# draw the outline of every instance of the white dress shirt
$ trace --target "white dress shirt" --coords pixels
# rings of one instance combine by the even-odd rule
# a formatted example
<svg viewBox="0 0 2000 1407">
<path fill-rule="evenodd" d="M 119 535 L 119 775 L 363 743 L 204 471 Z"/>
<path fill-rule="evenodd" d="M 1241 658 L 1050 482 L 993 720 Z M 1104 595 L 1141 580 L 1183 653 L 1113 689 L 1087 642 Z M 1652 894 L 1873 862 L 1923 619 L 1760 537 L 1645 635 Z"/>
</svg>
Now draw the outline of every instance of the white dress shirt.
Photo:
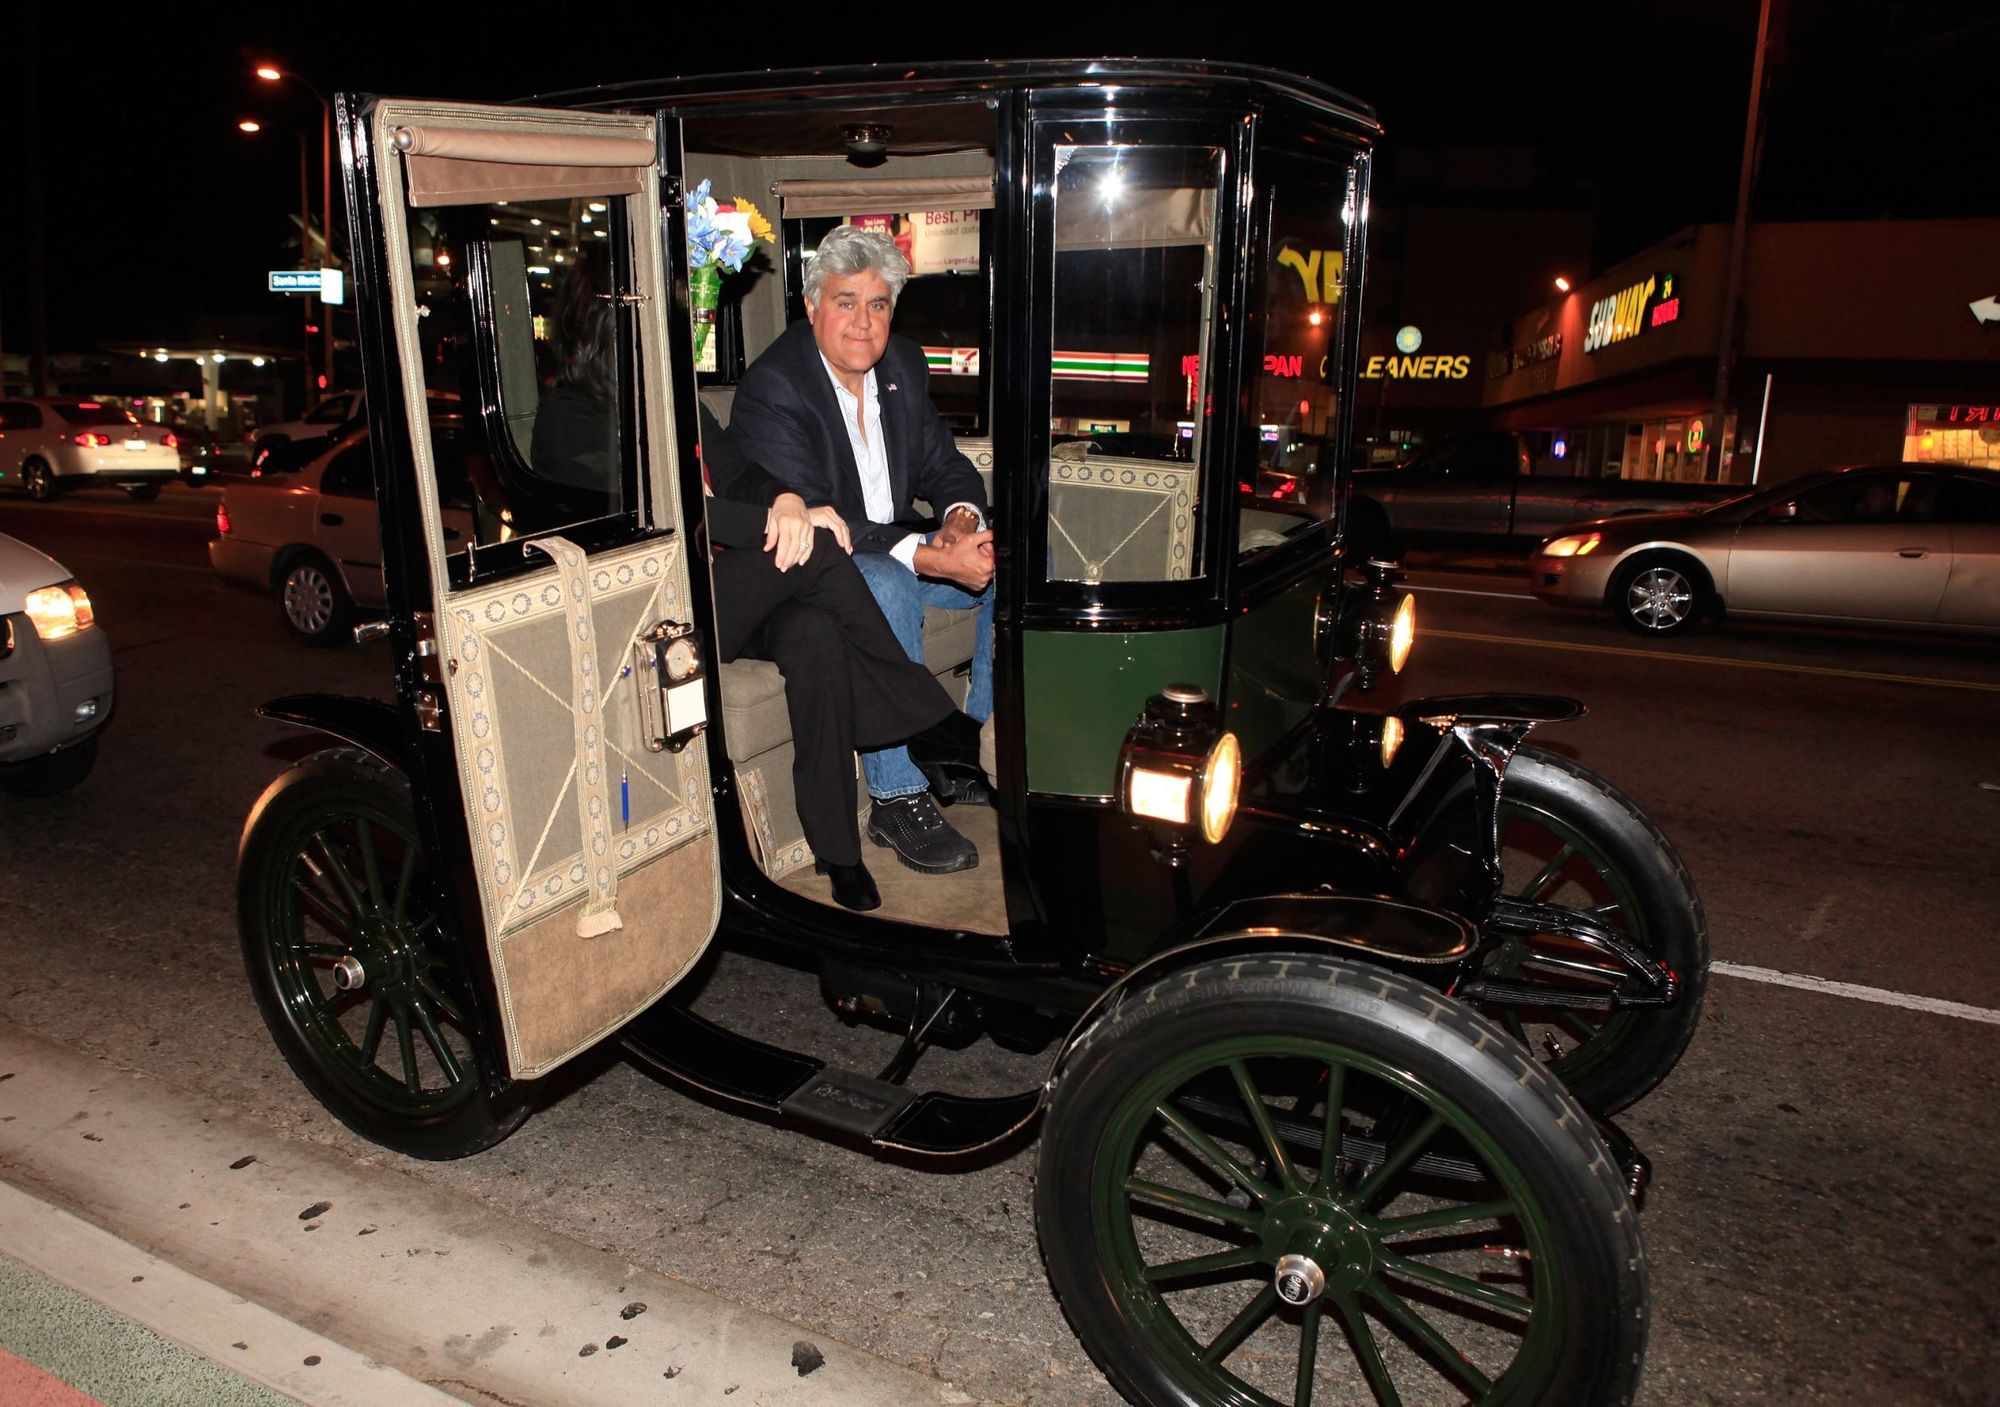
<svg viewBox="0 0 2000 1407">
<path fill-rule="evenodd" d="M 830 379 L 860 477 L 866 515 L 871 522 L 885 525 L 894 521 L 896 512 L 885 441 L 876 371 L 872 368 L 864 375 L 862 395 L 858 398 L 846 387 L 822 353 L 822 362 Z M 888 550 L 890 555 L 914 572 L 914 554 L 924 538 L 909 533 Z M 976 505 L 965 503 L 948 506 L 944 517 L 961 505 L 971 511 L 984 529 L 984 518 Z"/>
</svg>

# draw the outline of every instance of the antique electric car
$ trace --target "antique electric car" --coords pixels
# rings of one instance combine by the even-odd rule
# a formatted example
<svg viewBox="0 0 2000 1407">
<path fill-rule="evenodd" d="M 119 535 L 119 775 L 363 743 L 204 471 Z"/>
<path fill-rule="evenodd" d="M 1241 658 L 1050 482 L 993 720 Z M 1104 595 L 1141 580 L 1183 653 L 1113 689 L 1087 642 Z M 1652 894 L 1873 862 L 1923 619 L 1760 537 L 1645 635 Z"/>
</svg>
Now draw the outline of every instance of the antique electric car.
<svg viewBox="0 0 2000 1407">
<path fill-rule="evenodd" d="M 419 1158 L 471 1155 L 519 1126 L 541 1076 L 612 1038 L 670 1083 L 727 1108 L 903 1159 L 957 1159 L 1041 1132 L 1036 1214 L 1049 1277 L 1076 1332 L 1117 1389 L 1135 1402 L 1624 1402 L 1639 1379 L 1649 1306 L 1634 1204 L 1646 1162 L 1605 1118 L 1659 1081 L 1690 1039 L 1708 963 L 1700 901 L 1669 845 L 1631 802 L 1578 764 L 1522 744 L 1532 728 L 1581 713 L 1570 699 L 1477 694 L 1370 706 L 1408 651 L 1412 612 L 1389 564 L 1347 560 L 1337 461 L 1306 500 L 1258 496 L 1264 427 L 1348 440 L 1375 121 L 1367 108 L 1312 81 L 1255 68 L 1082 60 L 738 76 L 613 87 L 503 108 L 348 96 L 338 104 L 386 573 L 393 702 L 294 696 L 265 709 L 335 740 L 273 782 L 245 826 L 239 908 L 248 971 L 269 1028 L 299 1078 L 352 1129 Z M 801 269 L 822 233 L 846 221 L 894 231 L 915 266 L 895 326 L 927 347 L 933 401 L 990 484 L 997 555 L 993 806 L 949 812 L 983 852 L 975 871 L 890 883 L 876 914 L 834 908 L 792 811 L 789 732 L 775 668 L 716 661 L 696 398 L 727 419 L 732 380 L 801 310 Z M 887 1069 L 857 1072 L 708 1019 L 677 990 L 712 941 L 818 976 L 832 1012 L 905 1034 Z M 615 319 L 617 403 L 603 409 L 617 453 L 590 484 L 538 474 L 533 448 L 568 277 L 593 260 Z M 702 186 L 771 222 L 744 268 L 694 300 L 687 203 Z M 911 1083 L 924 1051 L 982 1036 L 1042 1055 L 1016 1094 L 975 1097 Z M 474 487 L 472 532 L 451 534 L 426 394 L 464 397 L 457 465 Z M 955 685 L 972 637 L 946 620 L 925 631 L 928 662 Z"/>
</svg>

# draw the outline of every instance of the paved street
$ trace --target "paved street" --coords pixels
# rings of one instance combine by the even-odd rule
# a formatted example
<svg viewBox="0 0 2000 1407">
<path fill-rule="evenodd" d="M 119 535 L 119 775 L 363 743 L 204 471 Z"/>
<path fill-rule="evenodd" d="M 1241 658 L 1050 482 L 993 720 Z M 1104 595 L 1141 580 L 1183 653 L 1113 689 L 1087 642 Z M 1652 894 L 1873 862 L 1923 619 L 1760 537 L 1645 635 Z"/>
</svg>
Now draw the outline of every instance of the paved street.
<svg viewBox="0 0 2000 1407">
<path fill-rule="evenodd" d="M 1718 966 L 1704 1022 L 1676 1075 L 1621 1121 L 1656 1166 L 1644 1223 L 1656 1300 L 1643 1403 L 1993 1403 L 2000 1397 L 2000 1261 L 1986 1173 L 2000 1150 L 1991 1115 L 2000 1099 L 2000 876 L 1992 842 L 2000 827 L 2000 650 L 1991 642 L 1727 624 L 1671 643 L 1644 643 L 1597 616 L 1559 614 L 1527 598 L 1514 574 L 1428 563 L 1416 570 L 1421 632 L 1400 696 L 1489 688 L 1577 694 L 1590 717 L 1536 737 L 1604 773 L 1649 809 L 1702 888 Z M 241 818 L 269 778 L 313 740 L 252 716 L 260 700 L 306 689 L 380 693 L 389 665 L 381 647 L 313 652 L 288 639 L 272 601 L 218 584 L 205 563 L 215 492 L 173 488 L 150 506 L 91 492 L 46 505 L 0 500 L 0 529 L 53 553 L 87 586 L 115 651 L 120 699 L 94 777 L 71 796 L 0 802 L 0 1019 L 365 1168 L 390 1168 L 489 1209 L 954 1384 L 979 1399 L 1053 1407 L 1114 1401 L 1067 1329 L 1043 1279 L 1030 1216 L 1032 1149 L 951 1174 L 899 1167 L 710 1110 L 600 1051 L 553 1081 L 544 1106 L 510 1141 L 460 1164 L 422 1164 L 382 1154 L 330 1120 L 294 1080 L 259 1022 L 237 957 L 232 876 Z M 708 975 L 703 1008 L 776 1041 L 863 1061 L 888 1038 L 827 1022 L 815 984 L 724 960 Z M 926 1065 L 917 1082 L 999 1091 L 1036 1079 L 1040 1063 L 981 1045 Z"/>
</svg>

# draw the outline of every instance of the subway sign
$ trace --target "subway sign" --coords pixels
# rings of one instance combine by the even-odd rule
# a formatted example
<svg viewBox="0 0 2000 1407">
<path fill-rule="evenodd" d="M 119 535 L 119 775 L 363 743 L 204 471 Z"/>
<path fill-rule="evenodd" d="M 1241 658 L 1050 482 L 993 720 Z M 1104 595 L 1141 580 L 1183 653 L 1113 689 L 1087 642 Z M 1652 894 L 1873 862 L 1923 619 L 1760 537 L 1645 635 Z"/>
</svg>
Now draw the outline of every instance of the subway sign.
<svg viewBox="0 0 2000 1407">
<path fill-rule="evenodd" d="M 1596 301 L 1590 310 L 1583 350 L 1587 353 L 1633 338 L 1649 328 L 1677 321 L 1680 307 L 1675 274 L 1656 274 Z"/>
</svg>

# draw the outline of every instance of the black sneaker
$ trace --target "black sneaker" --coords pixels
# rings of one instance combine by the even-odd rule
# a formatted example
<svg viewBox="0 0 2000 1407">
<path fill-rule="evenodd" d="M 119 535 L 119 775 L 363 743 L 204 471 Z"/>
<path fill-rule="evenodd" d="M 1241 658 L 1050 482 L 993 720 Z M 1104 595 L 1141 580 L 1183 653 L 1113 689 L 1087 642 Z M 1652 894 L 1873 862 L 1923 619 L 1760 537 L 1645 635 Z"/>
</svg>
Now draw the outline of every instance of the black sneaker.
<svg viewBox="0 0 2000 1407">
<path fill-rule="evenodd" d="M 928 792 L 889 800 L 874 800 L 867 825 L 868 838 L 876 845 L 893 849 L 903 865 L 923 873 L 943 874 L 972 869 L 979 863 L 976 846 L 946 823 Z"/>
</svg>

